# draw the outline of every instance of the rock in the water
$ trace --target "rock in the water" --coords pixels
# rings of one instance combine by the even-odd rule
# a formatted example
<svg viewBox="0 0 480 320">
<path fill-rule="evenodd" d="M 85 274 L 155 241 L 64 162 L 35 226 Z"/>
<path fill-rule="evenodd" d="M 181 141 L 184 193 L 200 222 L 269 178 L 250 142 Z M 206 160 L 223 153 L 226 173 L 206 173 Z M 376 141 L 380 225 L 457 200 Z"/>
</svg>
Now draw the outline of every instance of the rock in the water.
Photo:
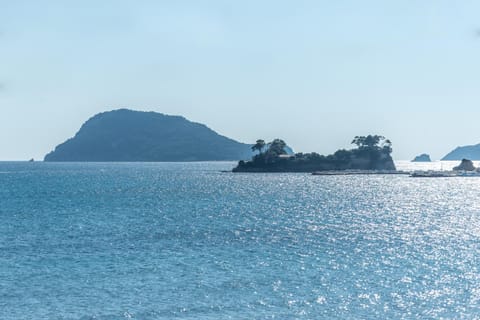
<svg viewBox="0 0 480 320">
<path fill-rule="evenodd" d="M 462 159 L 462 160 L 459 166 L 454 167 L 453 170 L 458 171 L 473 171 L 477 168 L 475 168 L 472 161 L 467 159 Z"/>
<path fill-rule="evenodd" d="M 412 161 L 413 162 L 431 162 L 431 159 L 429 155 L 424 153 L 424 154 L 419 155 L 415 157 Z"/>
</svg>

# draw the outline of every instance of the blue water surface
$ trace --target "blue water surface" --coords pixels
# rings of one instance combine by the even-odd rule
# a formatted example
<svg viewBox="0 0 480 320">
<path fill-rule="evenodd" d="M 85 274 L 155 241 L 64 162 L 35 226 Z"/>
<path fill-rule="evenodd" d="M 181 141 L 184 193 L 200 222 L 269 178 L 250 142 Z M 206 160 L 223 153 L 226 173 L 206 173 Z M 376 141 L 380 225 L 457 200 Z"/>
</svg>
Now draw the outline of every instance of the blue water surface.
<svg viewBox="0 0 480 320">
<path fill-rule="evenodd" d="M 480 317 L 480 178 L 413 179 L 406 176 L 314 176 L 307 174 L 238 174 L 220 172 L 233 168 L 233 163 L 9 163 L 0 163 L 0 319 L 69 319 L 74 320 L 147 319 L 471 319 Z"/>
</svg>

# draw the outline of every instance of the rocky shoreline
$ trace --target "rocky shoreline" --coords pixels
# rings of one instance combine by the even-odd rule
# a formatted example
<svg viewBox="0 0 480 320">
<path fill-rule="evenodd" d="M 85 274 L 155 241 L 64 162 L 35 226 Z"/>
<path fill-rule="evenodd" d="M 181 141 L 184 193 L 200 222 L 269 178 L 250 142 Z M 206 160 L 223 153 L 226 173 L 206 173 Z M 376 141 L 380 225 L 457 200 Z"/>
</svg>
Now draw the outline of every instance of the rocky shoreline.
<svg viewBox="0 0 480 320">
<path fill-rule="evenodd" d="M 345 170 L 339 171 L 335 170 L 333 171 L 317 171 L 312 173 L 312 175 L 330 176 L 334 176 L 357 175 L 410 175 L 411 173 L 407 171 L 395 170 Z"/>
</svg>

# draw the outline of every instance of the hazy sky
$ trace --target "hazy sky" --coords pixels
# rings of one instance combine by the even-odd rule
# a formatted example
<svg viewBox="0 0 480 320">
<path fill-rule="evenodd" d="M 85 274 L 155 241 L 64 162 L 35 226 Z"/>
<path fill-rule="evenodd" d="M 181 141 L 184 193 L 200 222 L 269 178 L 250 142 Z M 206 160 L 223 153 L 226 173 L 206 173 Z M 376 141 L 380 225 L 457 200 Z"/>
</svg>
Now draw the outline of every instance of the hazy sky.
<svg viewBox="0 0 480 320">
<path fill-rule="evenodd" d="M 405 0 L 391 1 L 330 0 L 294 1 L 265 0 L 219 1 L 190 0 L 150 1 L 89 0 L 75 1 L 42 1 L 0 0 L 0 160 L 40 159 L 57 144 L 74 135 L 84 121 L 98 112 L 124 107 L 182 115 L 193 121 L 204 123 L 219 133 L 243 142 L 281 137 L 297 151 L 329 153 L 340 147 L 348 147 L 353 136 L 371 133 L 383 134 L 392 140 L 395 159 L 409 159 L 419 153 L 428 152 L 437 160 L 457 145 L 480 144 L 480 1 Z"/>
</svg>

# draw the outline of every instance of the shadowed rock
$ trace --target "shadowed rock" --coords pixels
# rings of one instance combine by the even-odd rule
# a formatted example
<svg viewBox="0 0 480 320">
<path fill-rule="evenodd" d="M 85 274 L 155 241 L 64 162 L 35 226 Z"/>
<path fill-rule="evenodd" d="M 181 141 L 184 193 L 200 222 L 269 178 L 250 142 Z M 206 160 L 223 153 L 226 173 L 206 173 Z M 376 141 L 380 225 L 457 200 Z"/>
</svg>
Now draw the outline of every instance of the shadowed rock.
<svg viewBox="0 0 480 320">
<path fill-rule="evenodd" d="M 475 168 L 472 161 L 467 159 L 462 159 L 461 164 L 453 168 L 453 170 L 458 171 L 473 171 L 477 168 Z"/>
</svg>

